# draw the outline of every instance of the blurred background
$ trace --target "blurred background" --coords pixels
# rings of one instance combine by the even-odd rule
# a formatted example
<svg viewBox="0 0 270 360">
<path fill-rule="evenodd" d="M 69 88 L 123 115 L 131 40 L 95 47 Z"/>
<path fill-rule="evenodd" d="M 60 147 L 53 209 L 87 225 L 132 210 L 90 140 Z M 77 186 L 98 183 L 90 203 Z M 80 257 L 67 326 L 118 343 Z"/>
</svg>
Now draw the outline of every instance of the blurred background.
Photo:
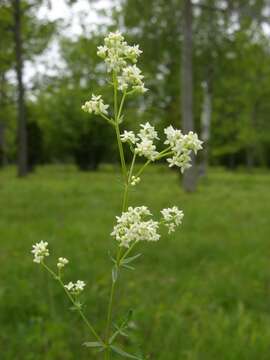
<svg viewBox="0 0 270 360">
<path fill-rule="evenodd" d="M 110 234 L 116 214 L 120 211 L 122 190 L 115 139 L 112 130 L 102 119 L 82 112 L 81 105 L 94 93 L 102 93 L 106 103 L 111 103 L 111 90 L 105 80 L 106 70 L 96 54 L 96 47 L 101 44 L 108 31 L 120 30 L 131 44 L 139 44 L 143 52 L 138 65 L 143 71 L 148 92 L 129 101 L 125 110 L 125 128 L 137 131 L 140 123 L 148 121 L 158 128 L 162 140 L 162 129 L 170 124 L 185 131 L 196 131 L 204 143 L 204 149 L 197 158 L 193 168 L 183 179 L 177 170 L 169 170 L 165 163 L 150 166 L 144 180 L 131 194 L 132 204 L 149 206 L 156 215 L 161 208 L 178 205 L 186 214 L 182 228 L 172 237 L 164 236 L 158 244 L 141 246 L 144 256 L 139 259 L 136 271 L 122 275 L 115 316 L 120 317 L 133 307 L 135 311 L 130 328 L 131 340 L 122 339 L 125 348 L 154 360 L 255 360 L 268 360 L 270 352 L 270 118 L 270 0 L 0 0 L 0 327 L 0 359 L 40 360 L 101 359 L 99 355 L 80 345 L 92 339 L 74 312 L 69 311 L 69 303 L 57 285 L 32 262 L 30 251 L 32 244 L 42 239 L 50 242 L 52 253 L 51 265 L 60 255 L 70 259 L 66 279 L 80 278 L 88 283 L 85 293 L 86 312 L 99 331 L 103 332 L 111 265 L 107 252 L 115 249 Z"/>
</svg>

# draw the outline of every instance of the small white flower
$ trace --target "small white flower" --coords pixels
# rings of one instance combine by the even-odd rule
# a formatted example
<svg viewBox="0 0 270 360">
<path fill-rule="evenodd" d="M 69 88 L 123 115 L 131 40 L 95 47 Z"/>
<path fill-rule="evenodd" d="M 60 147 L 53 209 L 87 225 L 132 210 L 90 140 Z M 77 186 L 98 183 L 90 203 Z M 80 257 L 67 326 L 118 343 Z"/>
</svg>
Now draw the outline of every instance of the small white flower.
<svg viewBox="0 0 270 360">
<path fill-rule="evenodd" d="M 170 126 L 164 129 L 164 132 L 167 138 L 167 139 L 164 143 L 164 144 L 168 144 L 172 147 L 176 146 L 175 145 L 183 140 L 183 136 L 184 136 L 181 131 L 182 130 L 174 129 L 170 124 Z"/>
<path fill-rule="evenodd" d="M 143 94 L 148 91 L 148 88 L 145 87 L 144 83 L 142 83 L 138 85 L 134 85 L 132 88 L 136 93 Z"/>
<path fill-rule="evenodd" d="M 170 145 L 171 151 L 173 152 L 173 156 L 167 159 L 168 163 L 169 163 L 169 167 L 175 166 L 179 167 L 182 173 L 187 169 L 191 167 L 191 151 L 193 151 L 196 155 L 198 150 L 202 149 L 202 141 L 199 140 L 197 134 L 190 132 L 185 136 L 180 130 L 174 129 L 171 125 L 164 130 L 164 132 L 167 138 L 164 144 Z"/>
<path fill-rule="evenodd" d="M 116 72 L 120 72 L 122 68 L 126 66 L 127 63 L 125 59 L 127 50 L 129 47 L 125 41 L 121 33 L 119 31 L 115 32 L 111 32 L 105 37 L 104 42 L 104 46 L 99 46 L 98 48 L 97 55 L 104 59 L 107 67 L 108 72 L 114 71 Z"/>
<path fill-rule="evenodd" d="M 57 267 L 60 269 L 64 268 L 66 264 L 70 263 L 69 262 L 66 258 L 60 257 L 58 260 Z"/>
<path fill-rule="evenodd" d="M 156 150 L 156 146 L 154 145 L 152 140 L 147 139 L 143 139 L 140 143 L 137 143 L 135 150 L 136 154 L 140 155 L 138 156 L 143 156 L 152 161 L 154 161 L 157 157 L 159 153 Z"/>
<path fill-rule="evenodd" d="M 118 78 L 118 86 L 119 90 L 124 91 L 128 90 L 130 88 L 135 91 L 143 93 L 148 90 L 144 87 L 143 78 L 145 77 L 141 74 L 141 70 L 135 65 L 129 65 L 125 67 L 124 67 L 121 74 Z"/>
<path fill-rule="evenodd" d="M 104 59 L 105 58 L 107 54 L 108 48 L 107 46 L 98 46 L 97 50 L 98 48 L 97 54 L 98 56 Z"/>
<path fill-rule="evenodd" d="M 125 40 L 122 34 L 118 31 L 114 32 L 110 32 L 104 39 L 104 45 L 98 46 L 97 51 L 97 55 L 102 58 L 103 58 L 107 66 L 108 72 L 113 72 L 120 73 L 128 65 L 128 61 L 133 62 L 131 63 L 136 63 L 138 58 L 142 52 L 137 45 L 129 46 Z M 136 86 L 141 85 L 138 90 L 142 92 L 146 90 L 140 83 Z M 126 85 L 122 84 L 123 86 L 122 90 L 125 90 L 125 86 Z"/>
<path fill-rule="evenodd" d="M 126 49 L 125 53 L 126 57 L 130 59 L 132 62 L 136 63 L 138 58 L 142 52 L 143 51 L 139 49 L 139 45 L 135 45 L 133 46 L 128 46 Z"/>
<path fill-rule="evenodd" d="M 117 31 L 115 32 L 111 32 L 105 37 L 104 41 L 105 45 L 109 48 L 116 48 L 121 47 L 122 43 L 124 40 L 124 38 L 121 32 Z"/>
<path fill-rule="evenodd" d="M 144 124 L 140 124 L 141 128 L 137 136 L 141 141 L 136 144 L 135 152 L 140 156 L 143 156 L 152 161 L 156 160 L 157 157 L 159 153 L 156 150 L 156 146 L 154 145 L 154 141 L 155 139 L 159 139 L 156 131 L 154 127 L 149 124 L 149 122 L 148 122 Z"/>
<path fill-rule="evenodd" d="M 110 72 L 114 71 L 118 73 L 119 72 L 120 72 L 122 68 L 126 66 L 127 63 L 126 62 L 121 56 L 119 56 L 118 52 L 112 49 L 109 49 L 108 51 L 108 55 L 105 59 L 105 62 L 107 66 L 107 71 Z"/>
<path fill-rule="evenodd" d="M 152 215 L 147 207 L 143 206 L 139 207 L 129 207 L 127 211 L 122 213 L 122 215 L 116 217 L 117 223 L 114 227 L 113 231 L 111 234 L 120 244 L 120 246 L 129 247 L 131 243 L 141 241 L 158 241 L 160 237 L 158 233 L 159 223 L 151 219 L 147 221 L 147 217 Z"/>
<path fill-rule="evenodd" d="M 200 140 L 198 138 L 197 134 L 191 131 L 186 135 L 184 135 L 183 142 L 183 146 L 189 150 L 192 150 L 196 155 L 199 149 L 200 151 L 202 148 L 202 143 L 204 143 Z"/>
<path fill-rule="evenodd" d="M 84 281 L 78 280 L 75 284 L 75 290 L 80 292 L 83 291 L 83 290 L 86 285 Z"/>
<path fill-rule="evenodd" d="M 34 260 L 32 260 L 36 263 L 40 263 L 43 261 L 45 257 L 49 256 L 49 251 L 47 247 L 48 247 L 48 242 L 40 241 L 40 242 L 33 245 L 33 248 L 31 252 L 34 254 Z"/>
<path fill-rule="evenodd" d="M 74 283 L 73 282 L 69 282 L 66 286 L 65 284 L 64 286 L 67 290 L 71 292 L 74 288 Z"/>
<path fill-rule="evenodd" d="M 154 140 L 155 139 L 159 140 L 158 134 L 154 127 L 155 126 L 150 125 L 149 121 L 144 124 L 139 125 L 141 126 L 140 133 L 139 131 L 138 137 L 142 139 L 142 140 L 146 138 L 150 140 Z"/>
<path fill-rule="evenodd" d="M 84 281 L 78 280 L 76 283 L 70 282 L 66 285 L 63 286 L 71 293 L 75 295 L 79 295 L 84 289 L 84 288 L 86 285 Z"/>
<path fill-rule="evenodd" d="M 133 186 L 137 185 L 140 181 L 141 180 L 140 177 L 132 176 L 131 179 L 131 186 Z"/>
<path fill-rule="evenodd" d="M 105 104 L 104 103 L 101 95 L 95 96 L 97 95 L 92 94 L 92 98 L 83 105 L 82 106 L 82 110 L 91 114 L 92 113 L 96 114 L 96 115 L 100 114 L 104 114 L 107 115 L 108 113 L 107 108 L 108 110 L 109 105 Z"/>
<path fill-rule="evenodd" d="M 178 209 L 175 205 L 174 207 L 170 208 L 166 208 L 160 211 L 163 217 L 165 226 L 167 226 L 168 230 L 169 233 L 174 232 L 177 226 L 179 226 L 182 222 L 184 215 L 183 211 Z"/>
<path fill-rule="evenodd" d="M 137 140 L 137 139 L 133 131 L 128 131 L 124 130 L 124 133 L 120 135 L 121 141 L 124 142 L 131 142 L 129 143 L 135 144 Z"/>
</svg>

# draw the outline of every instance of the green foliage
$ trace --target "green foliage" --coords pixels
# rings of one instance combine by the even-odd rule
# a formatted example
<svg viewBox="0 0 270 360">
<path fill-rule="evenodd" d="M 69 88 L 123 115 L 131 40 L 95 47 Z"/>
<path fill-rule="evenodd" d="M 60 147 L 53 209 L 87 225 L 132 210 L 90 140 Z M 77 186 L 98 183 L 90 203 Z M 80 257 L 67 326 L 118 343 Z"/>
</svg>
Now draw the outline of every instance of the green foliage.
<svg viewBox="0 0 270 360">
<path fill-rule="evenodd" d="M 5 133 L 8 136 L 2 136 L 6 145 L 4 149 L 0 149 L 0 152 L 6 153 L 9 158 L 14 161 L 17 156 L 18 132 L 15 125 L 16 103 L 17 94 L 15 91 L 14 81 L 10 75 L 15 68 L 21 67 L 22 74 L 23 73 L 25 61 L 33 60 L 35 56 L 41 54 L 47 46 L 53 35 L 56 29 L 56 23 L 48 20 L 42 20 L 36 15 L 40 7 L 45 2 L 41 0 L 22 0 L 18 3 L 20 14 L 20 41 L 22 65 L 15 61 L 16 57 L 15 35 L 18 22 L 15 15 L 16 11 L 15 1 L 4 1 L 0 2 L 0 34 L 1 38 L 0 45 L 0 123 L 5 125 Z M 29 150 L 30 169 L 32 169 L 37 159 L 31 147 L 33 142 L 32 132 L 30 131 L 31 142 Z M 38 129 L 38 125 L 32 121 L 28 126 L 28 130 Z M 41 147 L 41 144 L 37 144 L 38 139 L 42 138 L 41 134 L 36 139 L 36 144 L 35 148 Z M 20 91 L 18 87 L 16 92 Z"/>
<path fill-rule="evenodd" d="M 172 238 L 163 237 L 153 253 L 151 245 L 143 244 L 143 261 L 136 259 L 136 277 L 122 273 L 118 281 L 127 283 L 128 289 L 118 301 L 119 311 L 116 316 L 121 319 L 132 306 L 134 313 L 127 331 L 131 336 L 131 342 L 124 337 L 117 337 L 117 343 L 129 353 L 143 356 L 134 344 L 145 350 L 146 359 L 169 360 L 181 359 L 192 360 L 255 360 L 268 360 L 270 335 L 269 286 L 270 271 L 269 264 L 269 242 L 270 226 L 267 216 L 270 210 L 269 186 L 270 182 L 270 173 L 257 173 L 250 175 L 243 173 L 232 174 L 216 170 L 211 172 L 208 180 L 201 184 L 198 192 L 192 195 L 192 199 L 179 188 L 178 174 L 161 167 L 152 167 L 145 175 L 145 181 L 130 195 L 136 204 L 146 203 L 157 215 L 160 208 L 176 202 L 186 213 L 182 229 Z M 107 252 L 114 215 L 119 212 L 119 195 L 123 189 L 115 176 L 116 169 L 106 166 L 96 173 L 78 173 L 71 167 L 42 167 L 26 180 L 15 179 L 15 170 L 9 168 L 0 174 L 0 194 L 2 210 L 0 221 L 1 256 L 0 315 L 0 338 L 1 360 L 15 360 L 19 353 L 21 360 L 89 359 L 98 360 L 101 356 L 81 344 L 90 340 L 88 331 L 74 314 L 68 310 L 69 304 L 58 285 L 32 263 L 30 250 L 33 243 L 41 239 L 48 240 L 54 249 L 52 257 L 67 256 L 70 260 L 66 278 L 80 277 L 87 280 L 86 293 L 88 316 L 100 329 L 104 329 L 103 313 L 107 305 L 107 289 L 110 279 Z"/>
<path fill-rule="evenodd" d="M 212 101 L 212 119 L 209 155 L 211 163 L 226 165 L 251 165 L 269 166 L 270 133 L 268 120 L 270 87 L 268 79 L 270 72 L 269 52 L 270 46 L 269 37 L 263 29 L 269 21 L 265 16 L 268 4 L 266 0 L 246 1 L 201 0 L 193 3 L 193 37 L 194 99 L 193 110 L 197 133 L 200 129 L 203 98 L 202 84 L 207 81 L 211 89 Z M 42 129 L 46 156 L 45 161 L 68 161 L 76 159 L 79 168 L 92 168 L 104 159 L 110 161 L 115 158 L 113 139 L 106 134 L 101 122 L 93 122 L 80 111 L 81 104 L 90 97 L 92 92 L 99 93 L 99 89 L 105 85 L 100 80 L 105 70 L 103 66 L 98 66 L 96 48 L 101 42 L 102 34 L 106 27 L 98 27 L 96 32 L 85 31 L 84 35 L 74 38 L 69 38 L 58 34 L 58 23 L 42 20 L 36 17 L 37 10 L 44 1 L 31 1 L 23 0 L 22 5 L 24 11 L 23 24 L 24 60 L 32 60 L 45 49 L 51 39 L 59 40 L 64 67 L 60 66 L 55 77 L 38 76 L 31 90 L 32 97 L 27 99 L 28 105 L 35 113 L 35 120 Z M 126 30 L 128 41 L 140 44 L 144 52 L 141 65 L 143 72 L 146 76 L 145 83 L 149 90 L 143 102 L 139 97 L 129 101 L 125 115 L 131 130 L 136 129 L 139 122 L 151 121 L 159 130 L 170 123 L 181 128 L 181 99 L 180 86 L 181 82 L 182 0 L 126 0 L 121 2 L 121 6 L 113 8 L 111 29 L 122 28 Z M 14 86 L 6 75 L 14 67 L 13 26 L 11 1 L 3 1 L 0 6 L 0 102 L 0 121 L 8 124 L 7 147 L 9 157 L 14 160 L 16 139 L 16 129 L 14 124 L 15 106 L 15 97 Z"/>
<path fill-rule="evenodd" d="M 197 131 L 200 130 L 202 99 L 202 83 L 207 81 L 211 90 L 213 111 L 212 116 L 210 151 L 210 160 L 214 163 L 227 165 L 231 162 L 238 164 L 249 163 L 251 159 L 254 164 L 264 165 L 269 162 L 269 122 L 267 116 L 270 110 L 268 98 L 270 89 L 268 80 L 270 70 L 269 61 L 269 37 L 262 29 L 262 23 L 268 20 L 263 17 L 268 2 L 262 0 L 252 1 L 242 1 L 201 0 L 193 3 L 193 41 L 194 85 L 194 102 L 193 109 Z M 125 0 L 120 11 L 115 13 L 115 24 L 119 18 L 123 20 L 128 32 L 134 41 L 140 43 L 144 51 L 143 62 L 143 68 L 148 74 L 150 91 L 148 103 L 149 109 L 144 117 L 156 118 L 161 122 L 170 122 L 181 128 L 180 70 L 181 62 L 181 42 L 182 2 L 171 0 L 140 1 Z M 156 108 L 161 108 L 158 113 Z"/>
</svg>

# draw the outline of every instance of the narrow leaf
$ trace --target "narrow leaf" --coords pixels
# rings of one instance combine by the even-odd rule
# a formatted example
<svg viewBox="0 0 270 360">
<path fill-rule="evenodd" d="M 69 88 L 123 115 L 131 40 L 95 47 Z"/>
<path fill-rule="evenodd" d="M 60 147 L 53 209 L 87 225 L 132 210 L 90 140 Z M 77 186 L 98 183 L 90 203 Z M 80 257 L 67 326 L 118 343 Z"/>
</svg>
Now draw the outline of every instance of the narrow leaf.
<svg viewBox="0 0 270 360">
<path fill-rule="evenodd" d="M 127 316 L 127 321 L 128 323 L 131 319 L 133 315 L 133 310 L 131 309 L 129 309 Z"/>
<path fill-rule="evenodd" d="M 131 270 L 135 270 L 135 268 L 131 266 L 127 265 L 123 264 L 125 265 L 122 265 L 124 269 L 125 268 Z"/>
<path fill-rule="evenodd" d="M 116 261 L 111 254 L 110 250 L 109 252 L 108 250 L 108 255 L 110 259 L 111 259 L 114 264 L 118 263 Z"/>
<path fill-rule="evenodd" d="M 111 346 L 111 349 L 118 354 L 124 357 L 138 360 L 142 360 L 142 359 L 134 355 L 130 354 L 126 352 L 120 348 L 116 346 Z"/>
<path fill-rule="evenodd" d="M 115 283 L 117 280 L 118 274 L 118 270 L 117 266 L 114 266 L 112 269 L 112 281 Z"/>
<path fill-rule="evenodd" d="M 141 256 L 142 254 L 141 255 L 140 253 L 136 255 L 131 257 L 126 258 L 122 261 L 120 262 L 123 264 L 128 264 L 130 263 Z"/>
<path fill-rule="evenodd" d="M 103 344 L 100 342 L 86 342 L 82 344 L 85 345 L 83 346 L 95 348 L 96 347 L 103 347 Z"/>
<path fill-rule="evenodd" d="M 120 329 L 116 329 L 118 330 L 114 332 L 112 336 L 111 336 L 109 340 L 109 344 L 112 344 L 117 336 L 120 334 Z"/>
<path fill-rule="evenodd" d="M 130 336 L 122 330 L 119 330 L 119 334 L 124 337 L 128 337 L 127 338 Z"/>
</svg>

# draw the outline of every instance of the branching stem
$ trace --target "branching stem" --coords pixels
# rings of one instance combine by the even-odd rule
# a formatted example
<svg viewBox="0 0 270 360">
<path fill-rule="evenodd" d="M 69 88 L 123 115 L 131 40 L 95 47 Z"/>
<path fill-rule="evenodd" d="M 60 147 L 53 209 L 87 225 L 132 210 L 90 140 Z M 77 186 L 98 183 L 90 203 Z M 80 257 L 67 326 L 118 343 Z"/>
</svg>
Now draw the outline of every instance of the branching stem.
<svg viewBox="0 0 270 360">
<path fill-rule="evenodd" d="M 64 284 L 61 279 L 61 277 L 59 276 L 52 270 L 43 262 L 42 261 L 42 266 L 51 274 L 54 279 L 58 281 L 61 286 L 69 299 L 73 305 L 75 309 L 76 309 L 90 331 L 96 339 L 99 342 L 103 344 L 103 342 L 101 338 L 97 333 L 94 328 L 89 321 L 88 321 L 81 308 L 71 295 L 67 289 L 65 288 Z"/>
<path fill-rule="evenodd" d="M 113 72 L 114 101 L 114 114 L 115 128 L 120 159 L 123 178 L 125 188 L 124 193 L 122 205 L 122 211 L 126 211 L 128 204 L 128 195 L 129 187 L 136 156 L 133 157 L 133 161 L 129 172 L 127 172 L 126 162 L 125 160 L 122 142 L 121 143 L 119 124 L 121 117 L 123 107 L 126 96 L 126 92 L 123 94 L 118 111 L 118 92 L 117 88 L 118 86 L 117 81 L 117 77 L 115 72 Z M 105 360 L 110 360 L 111 356 L 111 350 L 109 346 L 109 342 L 111 329 L 113 304 L 115 292 L 116 283 L 117 279 L 112 279 L 108 308 L 107 319 L 106 331 L 105 338 L 105 344 L 107 347 L 105 351 Z M 115 263 L 117 273 L 119 273 L 122 248 L 119 247 L 116 258 L 116 265 Z"/>
</svg>

